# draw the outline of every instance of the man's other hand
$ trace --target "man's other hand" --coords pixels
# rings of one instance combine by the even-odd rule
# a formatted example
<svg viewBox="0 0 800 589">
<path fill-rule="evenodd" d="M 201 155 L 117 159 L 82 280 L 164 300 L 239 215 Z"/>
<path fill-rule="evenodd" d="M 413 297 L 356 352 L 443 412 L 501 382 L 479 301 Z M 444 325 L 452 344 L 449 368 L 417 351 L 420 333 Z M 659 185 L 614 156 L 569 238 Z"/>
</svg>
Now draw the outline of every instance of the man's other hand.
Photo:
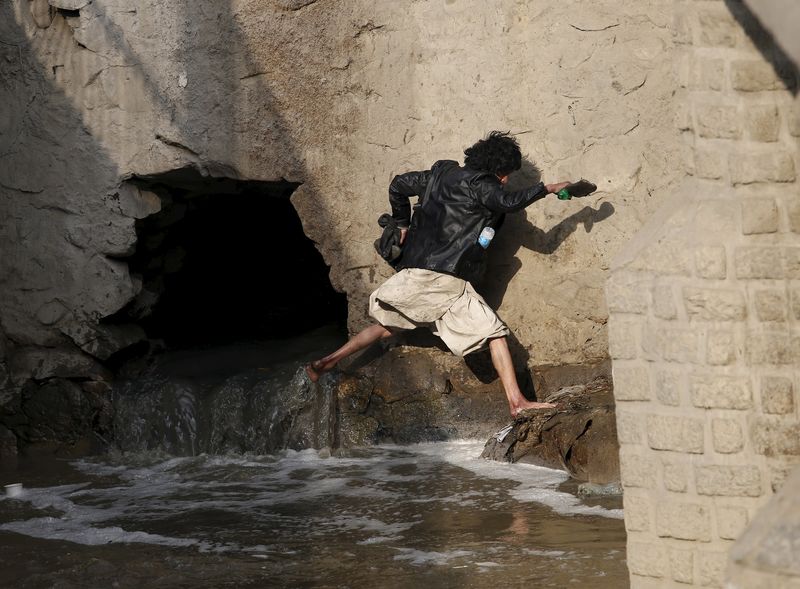
<svg viewBox="0 0 800 589">
<path fill-rule="evenodd" d="M 400 245 L 403 245 L 404 241 L 405 241 L 408 230 L 407 228 L 401 228 L 400 231 Z"/>
</svg>

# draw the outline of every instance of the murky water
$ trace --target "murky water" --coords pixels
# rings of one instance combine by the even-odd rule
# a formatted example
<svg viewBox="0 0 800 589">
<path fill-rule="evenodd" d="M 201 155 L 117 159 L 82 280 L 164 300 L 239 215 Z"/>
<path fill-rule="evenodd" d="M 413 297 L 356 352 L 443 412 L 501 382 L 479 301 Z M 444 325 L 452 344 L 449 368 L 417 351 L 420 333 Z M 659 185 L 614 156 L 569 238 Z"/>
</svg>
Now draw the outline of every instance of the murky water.
<svg viewBox="0 0 800 589">
<path fill-rule="evenodd" d="M 628 586 L 624 557 L 625 534 L 617 499 L 590 506 L 565 491 L 565 473 L 524 465 L 501 464 L 478 459 L 484 441 L 377 447 L 353 450 L 332 457 L 314 450 L 287 451 L 274 456 L 202 456 L 175 458 L 127 454 L 124 459 L 83 459 L 2 472 L 3 482 L 25 482 L 25 493 L 18 499 L 0 498 L 0 586 L 7 587 L 502 587 L 510 586 L 619 588 Z"/>
</svg>

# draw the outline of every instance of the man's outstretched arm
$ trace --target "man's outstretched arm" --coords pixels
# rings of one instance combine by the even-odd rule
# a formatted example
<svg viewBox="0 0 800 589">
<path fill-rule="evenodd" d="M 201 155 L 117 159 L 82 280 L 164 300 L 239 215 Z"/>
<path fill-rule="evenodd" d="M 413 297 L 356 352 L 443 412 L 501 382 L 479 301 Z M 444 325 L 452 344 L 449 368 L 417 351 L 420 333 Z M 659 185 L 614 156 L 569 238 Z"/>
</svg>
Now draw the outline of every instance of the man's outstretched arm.
<svg viewBox="0 0 800 589">
<path fill-rule="evenodd" d="M 481 183 L 477 192 L 480 202 L 489 209 L 498 213 L 510 213 L 518 211 L 543 198 L 548 194 L 557 192 L 567 186 L 569 182 L 545 185 L 541 182 L 524 190 L 509 192 L 504 191 L 501 184 L 486 181 Z"/>
</svg>

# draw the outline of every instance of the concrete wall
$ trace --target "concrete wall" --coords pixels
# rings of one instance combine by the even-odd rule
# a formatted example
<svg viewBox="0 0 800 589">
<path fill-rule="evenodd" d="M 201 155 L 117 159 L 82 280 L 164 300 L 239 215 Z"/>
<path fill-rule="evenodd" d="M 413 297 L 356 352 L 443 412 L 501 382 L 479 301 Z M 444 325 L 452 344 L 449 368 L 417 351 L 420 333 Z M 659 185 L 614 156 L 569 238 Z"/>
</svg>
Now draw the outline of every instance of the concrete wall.
<svg viewBox="0 0 800 589">
<path fill-rule="evenodd" d="M 6 106 L 0 119 L 0 340 L 0 406 L 19 416 L 25 384 L 53 383 L 52 394 L 78 398 L 87 385 L 99 392 L 111 376 L 104 368 L 104 358 L 142 336 L 135 326 L 109 328 L 99 322 L 134 300 L 149 296 L 124 260 L 136 247 L 135 221 L 160 209 L 158 198 L 127 185 L 127 178 L 191 167 L 205 176 L 301 183 L 292 199 L 305 228 L 331 267 L 332 285 L 348 294 L 351 330 L 366 325 L 366 295 L 392 272 L 373 250 L 378 216 L 388 209 L 387 186 L 394 174 L 428 167 L 439 158 L 462 159 L 462 150 L 491 129 L 511 129 L 547 181 L 584 176 L 601 185 L 597 197 L 566 202 L 552 198 L 510 218 L 492 247 L 493 271 L 482 289 L 520 340 L 520 356 L 531 365 L 592 363 L 607 357 L 606 311 L 603 289 L 611 259 L 664 201 L 681 171 L 679 133 L 673 126 L 674 50 L 671 38 L 672 6 L 660 0 L 507 2 L 433 0 L 409 2 L 320 0 L 225 1 L 15 0 L 0 3 L 0 97 Z M 536 175 L 529 166 L 516 182 L 529 184 Z"/>
<path fill-rule="evenodd" d="M 800 460 L 800 423 L 798 416 L 800 377 L 800 201 L 797 184 L 800 126 L 795 69 L 778 63 L 779 76 L 764 41 L 745 34 L 749 16 L 738 4 L 715 1 L 676 2 L 675 40 L 682 48 L 678 77 L 676 125 L 683 133 L 686 181 L 616 261 L 607 288 L 610 348 L 613 364 L 630 573 L 633 587 L 723 587 L 731 547 Z"/>
</svg>

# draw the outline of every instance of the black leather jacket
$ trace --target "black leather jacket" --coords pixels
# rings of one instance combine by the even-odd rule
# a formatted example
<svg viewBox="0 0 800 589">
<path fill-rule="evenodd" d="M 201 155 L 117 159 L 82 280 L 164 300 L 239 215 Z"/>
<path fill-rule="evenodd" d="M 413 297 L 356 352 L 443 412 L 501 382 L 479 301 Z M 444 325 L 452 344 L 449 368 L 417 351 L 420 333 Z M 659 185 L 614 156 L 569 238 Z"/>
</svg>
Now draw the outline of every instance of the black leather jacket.
<svg viewBox="0 0 800 589">
<path fill-rule="evenodd" d="M 481 278 L 486 262 L 486 250 L 478 244 L 478 237 L 486 225 L 498 228 L 506 213 L 519 211 L 548 194 L 544 184 L 540 183 L 525 190 L 505 193 L 498 178 L 493 174 L 460 167 L 456 161 L 443 160 L 435 163 L 431 170 L 412 172 L 395 176 L 388 191 L 393 215 L 399 227 L 410 227 L 397 268 L 422 268 L 454 275 L 474 283 Z M 420 197 L 411 216 L 410 197 L 415 195 Z M 424 198 L 429 182 L 431 184 L 428 199 Z"/>
</svg>

